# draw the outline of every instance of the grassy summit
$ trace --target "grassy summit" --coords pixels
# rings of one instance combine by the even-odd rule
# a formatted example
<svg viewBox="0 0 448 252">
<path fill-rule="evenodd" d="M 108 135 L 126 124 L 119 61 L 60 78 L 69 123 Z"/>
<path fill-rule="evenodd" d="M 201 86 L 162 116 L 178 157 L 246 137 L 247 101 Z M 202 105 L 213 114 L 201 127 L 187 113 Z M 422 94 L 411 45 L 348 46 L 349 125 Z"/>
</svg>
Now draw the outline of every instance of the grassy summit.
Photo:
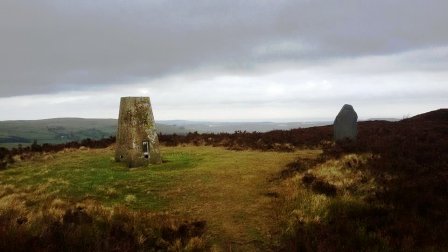
<svg viewBox="0 0 448 252">
<path fill-rule="evenodd" d="M 247 151 L 239 152 L 210 147 L 162 147 L 164 163 L 146 168 L 127 169 L 124 164 L 113 162 L 113 149 L 71 150 L 50 155 L 35 156 L 34 160 L 20 162 L 0 173 L 0 184 L 2 191 L 0 198 L 0 205 L 6 209 L 15 198 L 22 200 L 19 206 L 25 212 L 41 207 L 40 204 L 48 203 L 48 199 L 72 202 L 81 202 L 87 200 L 93 200 L 106 207 L 122 205 L 135 210 L 148 210 L 154 212 L 162 212 L 187 218 L 205 220 L 208 228 L 206 237 L 211 246 L 219 248 L 234 246 L 246 249 L 267 248 L 274 238 L 272 232 L 274 223 L 270 215 L 272 207 L 268 193 L 272 184 L 268 180 L 279 172 L 281 168 L 294 159 L 298 154 L 308 157 L 315 157 L 320 151 L 305 151 L 290 153 Z"/>
</svg>

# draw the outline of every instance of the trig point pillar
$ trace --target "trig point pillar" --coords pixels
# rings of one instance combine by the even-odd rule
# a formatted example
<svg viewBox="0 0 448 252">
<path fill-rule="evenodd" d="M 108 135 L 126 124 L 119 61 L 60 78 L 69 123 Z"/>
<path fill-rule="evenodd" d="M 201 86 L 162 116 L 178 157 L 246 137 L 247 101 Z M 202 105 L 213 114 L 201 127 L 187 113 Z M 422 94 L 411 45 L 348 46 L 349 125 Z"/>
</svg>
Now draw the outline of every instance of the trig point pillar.
<svg viewBox="0 0 448 252">
<path fill-rule="evenodd" d="M 155 126 L 154 116 L 153 115 L 149 97 L 121 97 L 116 140 L 116 147 L 115 160 L 119 162 L 125 162 L 128 164 L 129 168 L 141 166 L 146 166 L 150 164 L 158 164 L 162 163 L 159 147 L 159 143 Z"/>
</svg>

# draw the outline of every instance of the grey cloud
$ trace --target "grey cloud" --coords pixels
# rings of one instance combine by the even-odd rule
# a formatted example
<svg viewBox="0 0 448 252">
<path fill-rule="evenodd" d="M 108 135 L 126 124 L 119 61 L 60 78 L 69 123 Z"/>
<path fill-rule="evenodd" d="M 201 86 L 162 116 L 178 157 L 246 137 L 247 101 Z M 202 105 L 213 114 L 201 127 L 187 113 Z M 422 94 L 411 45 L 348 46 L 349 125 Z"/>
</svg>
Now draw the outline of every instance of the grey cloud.
<svg viewBox="0 0 448 252">
<path fill-rule="evenodd" d="M 216 71 L 250 71 L 263 64 L 279 62 L 299 62 L 305 67 L 323 60 L 336 60 L 342 58 L 394 54 L 418 49 L 448 45 L 448 30 L 445 26 L 448 22 L 448 1 L 436 1 L 401 0 L 397 1 L 361 1 L 357 0 L 343 1 L 254 1 L 132 1 L 108 0 L 50 1 L 2 0 L 0 4 L 0 97 L 81 89 L 112 84 L 129 83 L 166 76 L 173 73 L 187 72 L 205 68 L 212 68 Z"/>
</svg>

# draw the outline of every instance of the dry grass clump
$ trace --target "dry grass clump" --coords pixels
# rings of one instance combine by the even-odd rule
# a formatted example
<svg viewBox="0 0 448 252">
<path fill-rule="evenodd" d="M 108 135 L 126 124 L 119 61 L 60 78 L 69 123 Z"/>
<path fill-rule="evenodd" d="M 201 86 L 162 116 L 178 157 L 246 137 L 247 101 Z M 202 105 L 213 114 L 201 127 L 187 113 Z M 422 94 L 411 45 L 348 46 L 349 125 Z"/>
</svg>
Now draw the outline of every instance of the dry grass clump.
<svg viewBox="0 0 448 252">
<path fill-rule="evenodd" d="M 133 203 L 136 202 L 137 199 L 135 195 L 134 195 L 129 194 L 125 196 L 125 202 L 129 204 L 129 203 Z"/>
<path fill-rule="evenodd" d="M 97 191 L 104 194 L 109 198 L 115 198 L 119 196 L 119 194 L 118 190 L 112 187 L 108 186 L 99 186 L 97 189 Z"/>
<path fill-rule="evenodd" d="M 85 201 L 81 203 L 67 202 L 58 198 L 48 199 L 46 203 L 35 209 L 27 208 L 25 204 L 21 203 L 18 196 L 10 195 L 1 198 L 0 213 L 0 251 L 138 251 L 147 251 L 151 250 L 160 251 L 198 251 L 206 249 L 202 237 L 205 230 L 205 221 L 186 221 L 167 214 L 161 214 L 142 211 L 132 211 L 122 206 L 107 208 L 94 201 Z"/>
<path fill-rule="evenodd" d="M 385 249 L 384 240 L 375 232 L 370 232 L 368 224 L 377 225 L 379 219 L 384 215 L 381 207 L 368 205 L 364 200 L 372 192 L 371 188 L 376 188 L 375 181 L 367 170 L 353 168 L 360 167 L 373 157 L 369 154 L 350 154 L 337 159 L 326 160 L 321 157 L 314 162 L 304 161 L 313 165 L 301 170 L 291 177 L 285 177 L 278 189 L 278 197 L 272 200 L 278 205 L 277 211 L 278 221 L 283 228 L 279 231 L 284 239 L 276 249 L 287 251 L 313 251 L 364 250 L 368 248 L 380 250 Z"/>
<path fill-rule="evenodd" d="M 369 170 L 363 168 L 366 164 L 374 158 L 374 156 L 365 152 L 364 154 L 350 154 L 344 155 L 338 159 L 330 159 L 322 163 L 317 165 L 304 174 L 303 182 L 313 184 L 321 185 L 328 188 L 332 187 L 341 194 L 352 194 L 358 191 L 358 195 L 363 195 L 375 187 L 374 178 Z"/>
</svg>

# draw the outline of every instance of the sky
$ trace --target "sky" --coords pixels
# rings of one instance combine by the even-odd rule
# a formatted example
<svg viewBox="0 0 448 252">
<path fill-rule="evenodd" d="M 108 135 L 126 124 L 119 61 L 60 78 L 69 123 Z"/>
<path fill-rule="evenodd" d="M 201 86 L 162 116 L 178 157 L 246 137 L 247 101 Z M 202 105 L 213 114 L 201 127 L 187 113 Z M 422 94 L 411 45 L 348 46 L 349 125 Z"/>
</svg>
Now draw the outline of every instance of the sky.
<svg viewBox="0 0 448 252">
<path fill-rule="evenodd" d="M 361 119 L 376 118 L 402 118 L 448 106 L 448 1 L 444 0 L 325 0 L 243 0 L 239 1 L 189 0 L 168 1 L 164 0 L 57 0 L 0 0 L 0 120 L 37 119 L 63 117 L 118 118 L 120 96 L 150 96 L 155 120 L 248 121 L 302 121 L 333 120 L 344 104 L 352 104 Z"/>
</svg>

